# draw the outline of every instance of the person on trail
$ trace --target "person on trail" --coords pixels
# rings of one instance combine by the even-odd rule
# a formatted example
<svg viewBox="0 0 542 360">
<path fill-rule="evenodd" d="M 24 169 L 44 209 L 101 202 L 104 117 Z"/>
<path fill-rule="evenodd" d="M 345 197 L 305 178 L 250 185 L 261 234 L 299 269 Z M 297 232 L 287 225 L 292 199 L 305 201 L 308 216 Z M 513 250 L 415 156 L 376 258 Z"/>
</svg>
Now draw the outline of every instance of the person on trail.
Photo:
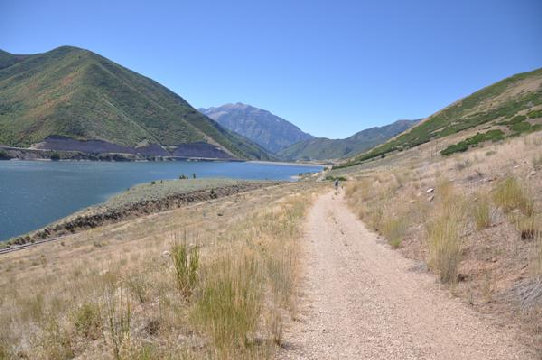
<svg viewBox="0 0 542 360">
<path fill-rule="evenodd" d="M 339 185 L 339 181 L 337 178 L 335 181 L 335 190 L 338 191 Z"/>
</svg>

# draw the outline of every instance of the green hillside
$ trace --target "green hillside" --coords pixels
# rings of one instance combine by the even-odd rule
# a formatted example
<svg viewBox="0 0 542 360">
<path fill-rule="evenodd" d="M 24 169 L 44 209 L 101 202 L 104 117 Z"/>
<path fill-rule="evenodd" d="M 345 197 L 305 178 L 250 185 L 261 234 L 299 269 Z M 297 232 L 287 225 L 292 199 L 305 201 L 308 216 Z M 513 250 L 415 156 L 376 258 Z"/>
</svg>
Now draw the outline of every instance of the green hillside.
<svg viewBox="0 0 542 360">
<path fill-rule="evenodd" d="M 0 52 L 0 144 L 15 146 L 28 146 L 41 141 L 49 136 L 57 135 L 80 139 L 97 139 L 125 146 L 137 146 L 149 144 L 168 146 L 204 141 L 211 144 L 220 146 L 236 157 L 267 159 L 266 151 L 244 138 L 225 129 L 190 106 L 184 99 L 153 80 L 125 68 L 101 56 L 79 48 L 63 46 L 43 54 L 29 55 L 12 55 L 5 52 Z"/>
<path fill-rule="evenodd" d="M 445 137 L 467 129 L 477 128 L 483 125 L 485 133 L 457 145 L 456 151 L 466 151 L 469 145 L 475 145 L 480 141 L 501 139 L 507 136 L 516 136 L 522 133 L 536 130 L 541 128 L 536 119 L 542 117 L 542 68 L 531 72 L 521 73 L 512 76 L 478 91 L 463 99 L 432 115 L 410 130 L 391 140 L 382 145 L 376 147 L 368 152 L 350 159 L 345 165 L 347 166 L 355 164 L 396 151 L 400 151 L 426 143 L 433 139 Z M 455 152 L 446 150 L 443 155 Z"/>
<path fill-rule="evenodd" d="M 361 131 L 350 137 L 343 139 L 314 138 L 299 142 L 278 152 L 279 157 L 289 160 L 320 160 L 337 159 L 356 155 L 370 148 L 383 143 L 392 137 L 397 135 L 415 125 L 420 120 L 399 120 L 389 125 L 366 129 Z"/>
</svg>

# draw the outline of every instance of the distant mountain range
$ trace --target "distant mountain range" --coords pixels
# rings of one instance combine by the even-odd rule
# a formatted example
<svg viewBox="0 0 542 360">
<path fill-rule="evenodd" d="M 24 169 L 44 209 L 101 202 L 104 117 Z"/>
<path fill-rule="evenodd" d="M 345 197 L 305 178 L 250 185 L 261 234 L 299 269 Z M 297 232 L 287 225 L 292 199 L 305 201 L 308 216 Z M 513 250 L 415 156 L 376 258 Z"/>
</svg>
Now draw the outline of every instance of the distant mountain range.
<svg viewBox="0 0 542 360">
<path fill-rule="evenodd" d="M 344 139 L 331 139 L 323 137 L 308 139 L 281 150 L 277 154 L 280 158 L 288 160 L 315 160 L 338 159 L 358 154 L 384 142 L 417 124 L 420 120 L 398 120 L 391 124 L 381 127 L 368 128 Z"/>
<path fill-rule="evenodd" d="M 64 150 L 93 151 L 99 149 L 156 155 L 197 156 L 218 158 L 271 159 L 266 151 L 249 140 L 219 125 L 190 106 L 183 98 L 156 82 L 90 51 L 70 46 L 63 46 L 43 54 L 25 55 L 14 55 L 0 50 L 0 144 L 23 147 L 32 146 Z"/>
<path fill-rule="evenodd" d="M 272 153 L 276 153 L 280 150 L 298 142 L 312 138 L 312 136 L 304 132 L 288 121 L 277 116 L 266 110 L 256 108 L 252 106 L 241 103 L 228 104 L 218 107 L 212 107 L 208 109 L 201 108 L 198 110 L 224 127 L 233 131 L 251 140 L 260 145 Z"/>
<path fill-rule="evenodd" d="M 372 147 L 383 143 L 390 138 L 397 135 L 417 123 L 420 120 L 399 120 L 389 125 L 382 127 L 377 127 L 363 130 L 350 137 L 343 139 L 316 138 L 304 132 L 290 122 L 277 116 L 266 110 L 260 109 L 241 103 L 237 103 L 203 109 L 198 109 L 202 113 L 215 120 L 221 125 L 248 138 L 284 160 L 299 160 L 304 161 L 338 159 L 358 154 Z"/>
</svg>

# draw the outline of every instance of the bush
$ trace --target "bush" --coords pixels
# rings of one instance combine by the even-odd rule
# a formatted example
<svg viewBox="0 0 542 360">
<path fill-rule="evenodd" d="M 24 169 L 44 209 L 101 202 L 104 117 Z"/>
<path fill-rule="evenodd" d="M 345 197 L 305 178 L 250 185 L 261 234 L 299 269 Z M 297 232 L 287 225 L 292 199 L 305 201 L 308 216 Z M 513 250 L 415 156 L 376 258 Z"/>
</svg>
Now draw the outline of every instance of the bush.
<svg viewBox="0 0 542 360">
<path fill-rule="evenodd" d="M 457 144 L 448 146 L 448 147 L 440 152 L 440 154 L 445 156 L 450 155 L 454 153 L 460 152 L 464 152 L 468 150 L 469 146 L 476 146 L 480 143 L 490 140 L 494 142 L 504 139 L 504 131 L 496 129 L 498 130 L 490 130 L 485 133 L 479 133 L 462 141 Z"/>
<path fill-rule="evenodd" d="M 100 309 L 98 305 L 90 303 L 85 303 L 75 312 L 74 316 L 75 318 L 74 323 L 76 331 L 81 335 L 86 338 L 95 340 L 99 338 L 102 330 L 102 321 Z"/>
<path fill-rule="evenodd" d="M 524 121 L 513 124 L 510 128 L 511 130 L 519 134 L 526 132 L 528 132 L 530 129 L 531 131 L 531 124 L 527 122 Z"/>
<path fill-rule="evenodd" d="M 55 152 L 54 152 L 50 155 L 50 159 L 53 161 L 57 161 L 60 160 L 60 154 Z"/>
<path fill-rule="evenodd" d="M 331 175 L 327 175 L 325 179 L 327 181 L 334 181 L 339 180 L 337 181 L 342 181 L 346 182 L 348 180 L 343 176 L 338 176 L 336 177 Z"/>
<path fill-rule="evenodd" d="M 531 119 L 540 118 L 542 118 L 542 109 L 538 109 L 540 110 L 534 110 L 527 113 L 527 117 Z"/>
</svg>

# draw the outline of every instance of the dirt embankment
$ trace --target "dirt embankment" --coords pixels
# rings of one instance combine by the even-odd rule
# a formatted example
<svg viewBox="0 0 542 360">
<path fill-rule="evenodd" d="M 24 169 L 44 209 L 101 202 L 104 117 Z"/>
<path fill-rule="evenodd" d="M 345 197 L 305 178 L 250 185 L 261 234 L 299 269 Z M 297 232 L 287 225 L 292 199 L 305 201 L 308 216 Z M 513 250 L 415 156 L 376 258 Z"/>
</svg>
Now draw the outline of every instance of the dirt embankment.
<svg viewBox="0 0 542 360">
<path fill-rule="evenodd" d="M 38 230 L 27 235 L 15 238 L 9 241 L 10 248 L 0 249 L 0 254 L 52 240 L 81 230 L 93 228 L 124 220 L 162 211 L 178 208 L 191 203 L 207 201 L 231 195 L 238 193 L 250 191 L 277 184 L 273 182 L 249 182 L 232 185 L 222 186 L 214 188 L 182 193 L 172 194 L 160 199 L 144 200 L 124 205 L 118 208 L 112 209 L 104 207 L 93 207 L 74 214 L 42 229 Z"/>
</svg>

